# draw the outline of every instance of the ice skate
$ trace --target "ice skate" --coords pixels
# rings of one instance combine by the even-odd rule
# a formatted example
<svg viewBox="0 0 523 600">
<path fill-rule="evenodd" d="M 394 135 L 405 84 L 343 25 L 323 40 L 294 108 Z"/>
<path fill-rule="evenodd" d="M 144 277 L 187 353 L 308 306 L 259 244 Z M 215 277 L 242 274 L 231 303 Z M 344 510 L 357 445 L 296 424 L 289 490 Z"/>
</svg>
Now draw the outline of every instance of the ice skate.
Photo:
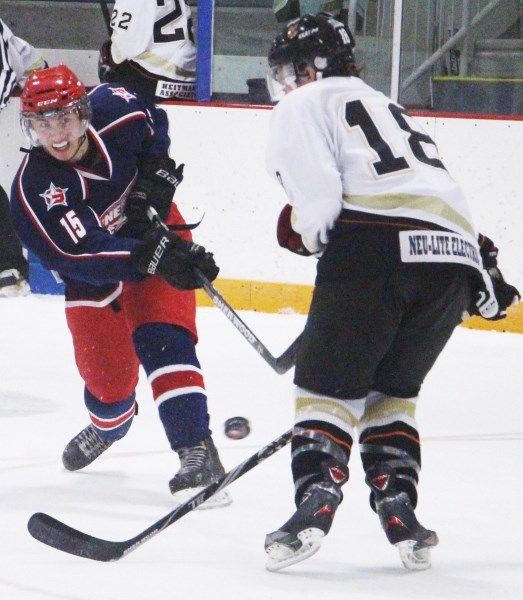
<svg viewBox="0 0 523 600">
<path fill-rule="evenodd" d="M 63 465 L 69 471 L 75 471 L 83 468 L 90 464 L 99 456 L 112 445 L 112 442 L 107 442 L 102 439 L 92 424 L 84 429 L 67 444 L 62 456 Z"/>
<path fill-rule="evenodd" d="M 18 269 L 7 269 L 0 272 L 0 297 L 16 297 L 27 296 L 30 292 L 30 287 L 28 282 Z"/>
<path fill-rule="evenodd" d="M 180 459 L 180 469 L 169 483 L 170 490 L 180 504 L 184 503 L 197 494 L 204 488 L 225 475 L 225 471 L 219 457 L 217 450 L 211 437 L 191 447 L 182 448 L 177 451 Z M 215 508 L 229 505 L 233 501 L 226 490 L 221 490 L 211 497 L 199 507 L 200 509 Z"/>
<path fill-rule="evenodd" d="M 313 555 L 319 550 L 323 537 L 328 534 L 337 508 L 341 499 L 341 492 L 337 486 L 329 482 L 323 481 L 311 485 L 306 491 L 296 512 L 281 528 L 267 535 L 265 541 L 265 550 L 268 556 L 266 566 L 268 571 L 277 571 L 306 559 Z"/>
<path fill-rule="evenodd" d="M 390 543 L 397 547 L 403 564 L 408 570 L 425 570 L 431 567 L 431 558 L 430 554 L 431 548 L 437 545 L 439 540 L 436 532 L 424 528 L 417 520 L 407 493 L 395 491 L 391 483 L 394 476 L 390 470 L 377 468 L 370 470 L 367 474 L 367 482 L 374 492 L 376 509 L 381 524 Z"/>
</svg>

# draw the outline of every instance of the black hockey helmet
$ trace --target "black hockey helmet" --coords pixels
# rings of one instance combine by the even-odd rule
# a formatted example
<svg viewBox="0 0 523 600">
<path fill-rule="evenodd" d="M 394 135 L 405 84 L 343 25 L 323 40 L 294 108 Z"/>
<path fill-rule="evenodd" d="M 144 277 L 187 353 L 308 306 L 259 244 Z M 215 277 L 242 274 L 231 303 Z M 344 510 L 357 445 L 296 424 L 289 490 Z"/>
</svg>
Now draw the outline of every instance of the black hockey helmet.
<svg viewBox="0 0 523 600">
<path fill-rule="evenodd" d="M 342 22 L 338 21 L 328 13 L 320 13 L 316 15 L 307 14 L 288 22 L 282 32 L 275 38 L 269 51 L 268 58 L 269 65 L 272 71 L 277 70 L 284 65 L 292 64 L 296 66 L 300 63 L 310 64 L 316 70 L 318 79 L 333 76 L 348 76 L 356 74 L 353 50 L 355 43 L 352 33 Z"/>
</svg>

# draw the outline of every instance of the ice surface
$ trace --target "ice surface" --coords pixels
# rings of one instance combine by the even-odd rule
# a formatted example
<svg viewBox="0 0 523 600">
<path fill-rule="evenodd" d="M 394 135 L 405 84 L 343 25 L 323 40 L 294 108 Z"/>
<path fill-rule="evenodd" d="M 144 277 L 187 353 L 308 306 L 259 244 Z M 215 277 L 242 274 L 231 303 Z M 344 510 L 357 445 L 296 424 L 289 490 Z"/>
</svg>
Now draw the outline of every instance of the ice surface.
<svg viewBox="0 0 523 600">
<path fill-rule="evenodd" d="M 106 539 L 121 540 L 131 538 L 174 508 L 167 482 L 179 465 L 166 440 L 144 376 L 137 391 L 141 410 L 128 435 L 83 472 L 69 473 L 62 470 L 61 453 L 67 441 L 88 423 L 82 399 L 82 383 L 75 368 L 61 297 L 34 297 L 0 300 L 1 353 L 0 406 L 0 599 L 5 600 L 187 600 L 324 600 L 519 599 L 523 597 L 523 536 L 521 464 L 523 449 L 523 335 L 458 329 L 424 384 L 417 417 L 424 445 L 418 516 L 423 524 L 438 531 L 441 542 L 433 553 L 433 567 L 429 571 L 412 573 L 402 568 L 396 549 L 388 544 L 368 503 L 358 452 L 353 453 L 350 480 L 332 529 L 316 556 L 276 574 L 265 571 L 264 534 L 282 524 L 293 511 L 289 448 L 284 449 L 229 487 L 235 502 L 228 508 L 192 512 L 117 563 L 98 563 L 59 552 L 34 540 L 26 531 L 27 520 L 33 512 L 43 511 L 81 530 Z M 197 312 L 200 335 L 198 351 L 206 377 L 214 436 L 227 470 L 289 428 L 292 422 L 292 371 L 282 376 L 273 372 L 217 309 L 201 309 Z M 300 332 L 305 317 L 297 315 L 271 315 L 243 312 L 242 317 L 275 356 L 280 354 Z M 252 433 L 242 441 L 231 441 L 222 433 L 225 419 L 239 414 L 250 419 Z"/>
</svg>

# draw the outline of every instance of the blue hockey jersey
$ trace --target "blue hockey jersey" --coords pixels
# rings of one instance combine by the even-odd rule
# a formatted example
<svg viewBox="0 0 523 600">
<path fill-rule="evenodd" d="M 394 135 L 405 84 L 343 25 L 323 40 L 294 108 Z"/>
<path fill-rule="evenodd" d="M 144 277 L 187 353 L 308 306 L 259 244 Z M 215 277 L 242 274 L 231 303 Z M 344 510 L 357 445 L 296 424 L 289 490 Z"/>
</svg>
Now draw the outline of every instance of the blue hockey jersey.
<svg viewBox="0 0 523 600">
<path fill-rule="evenodd" d="M 93 112 L 92 120 L 87 132 L 90 148 L 97 148 L 96 158 L 89 167 L 57 160 L 40 148 L 32 148 L 23 160 L 12 187 L 11 208 L 14 225 L 25 247 L 35 254 L 46 268 L 55 271 L 66 281 L 84 282 L 88 286 L 103 286 L 121 281 L 140 281 L 143 277 L 130 262 L 130 250 L 141 241 L 117 234 L 126 221 L 124 214 L 125 201 L 136 180 L 140 163 L 143 159 L 168 156 L 170 143 L 166 111 L 155 108 L 117 84 L 105 84 L 96 87 L 89 94 Z"/>
</svg>

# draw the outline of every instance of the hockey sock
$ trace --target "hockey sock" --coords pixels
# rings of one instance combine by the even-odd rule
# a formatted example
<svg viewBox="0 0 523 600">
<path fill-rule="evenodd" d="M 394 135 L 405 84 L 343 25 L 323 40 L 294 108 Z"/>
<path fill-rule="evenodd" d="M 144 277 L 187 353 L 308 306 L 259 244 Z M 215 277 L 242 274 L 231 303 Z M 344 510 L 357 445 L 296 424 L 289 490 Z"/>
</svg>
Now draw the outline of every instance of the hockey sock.
<svg viewBox="0 0 523 600">
<path fill-rule="evenodd" d="M 103 440 L 111 443 L 123 437 L 127 432 L 137 411 L 136 407 L 135 394 L 131 394 L 129 397 L 117 402 L 105 403 L 98 399 L 86 388 L 84 390 L 84 401 L 92 423 Z"/>
<path fill-rule="evenodd" d="M 140 326 L 134 333 L 133 338 L 137 353 L 146 372 L 166 435 L 173 450 L 193 446 L 211 435 L 207 406 L 207 398 L 203 376 L 196 354 L 194 342 L 191 335 L 182 328 L 167 324 L 153 323 Z"/>
<path fill-rule="evenodd" d="M 295 387 L 295 434 L 292 441 L 292 471 L 295 484 L 295 500 L 298 505 L 306 489 L 312 484 L 331 477 L 326 469 L 338 467 L 341 486 L 348 478 L 348 464 L 354 437 L 354 429 L 363 411 L 365 399 L 353 400 L 343 400 L 311 392 L 299 387 Z M 337 476 L 334 470 L 331 475 Z M 344 478 L 342 472 L 347 473 Z"/>
<path fill-rule="evenodd" d="M 421 463 L 420 440 L 415 419 L 416 397 L 407 399 L 390 396 L 377 392 L 372 392 L 367 399 L 365 411 L 358 427 L 361 458 L 365 472 L 382 466 L 393 471 L 394 475 L 394 487 L 397 492 L 403 491 L 407 493 L 413 508 L 417 506 L 417 486 Z M 371 490 L 370 499 L 371 508 L 375 510 L 375 493 Z"/>
</svg>

